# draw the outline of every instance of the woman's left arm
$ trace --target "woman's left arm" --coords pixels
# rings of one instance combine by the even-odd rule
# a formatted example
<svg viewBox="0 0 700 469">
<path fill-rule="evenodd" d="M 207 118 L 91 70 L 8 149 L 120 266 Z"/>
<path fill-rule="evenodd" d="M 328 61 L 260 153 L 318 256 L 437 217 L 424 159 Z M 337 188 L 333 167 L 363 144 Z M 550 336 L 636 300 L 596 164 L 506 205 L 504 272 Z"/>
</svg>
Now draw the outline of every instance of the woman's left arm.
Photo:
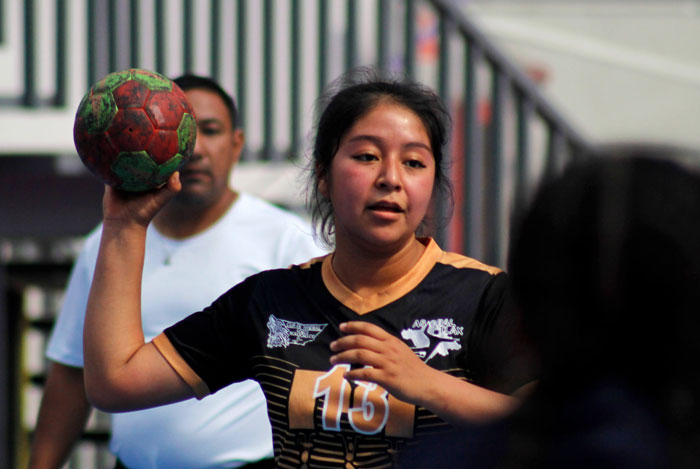
<svg viewBox="0 0 700 469">
<path fill-rule="evenodd" d="M 353 321 L 341 324 L 340 330 L 347 335 L 331 343 L 331 350 L 337 353 L 331 357 L 331 364 L 347 363 L 363 365 L 365 367 L 352 369 L 345 374 L 346 379 L 366 381 L 377 383 L 399 399 L 428 409 L 445 420 L 457 425 L 472 422 L 483 422 L 505 416 L 517 407 L 520 399 L 483 388 L 428 366 L 400 339 L 388 333 L 378 326 L 362 321 Z"/>
</svg>

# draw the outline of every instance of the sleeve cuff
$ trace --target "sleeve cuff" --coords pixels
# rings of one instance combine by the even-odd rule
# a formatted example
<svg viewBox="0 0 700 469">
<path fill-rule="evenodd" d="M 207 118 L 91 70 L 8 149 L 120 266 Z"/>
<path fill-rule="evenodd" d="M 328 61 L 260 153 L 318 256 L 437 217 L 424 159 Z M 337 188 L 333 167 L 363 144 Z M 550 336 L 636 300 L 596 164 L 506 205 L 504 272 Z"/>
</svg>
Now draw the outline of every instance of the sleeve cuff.
<svg viewBox="0 0 700 469">
<path fill-rule="evenodd" d="M 207 385 L 192 369 L 176 350 L 164 332 L 154 338 L 152 342 L 156 348 L 169 364 L 178 374 L 193 390 L 197 399 L 200 400 L 211 393 Z"/>
</svg>

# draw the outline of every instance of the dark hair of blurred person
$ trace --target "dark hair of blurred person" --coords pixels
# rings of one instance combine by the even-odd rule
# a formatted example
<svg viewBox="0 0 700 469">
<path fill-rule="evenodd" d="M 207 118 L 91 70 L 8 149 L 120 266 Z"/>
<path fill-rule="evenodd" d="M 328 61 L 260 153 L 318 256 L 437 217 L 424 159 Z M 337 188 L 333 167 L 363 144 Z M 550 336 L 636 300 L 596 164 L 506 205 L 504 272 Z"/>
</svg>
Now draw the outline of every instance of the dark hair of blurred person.
<svg viewBox="0 0 700 469">
<path fill-rule="evenodd" d="M 688 161 L 700 162 L 700 156 L 683 150 L 640 145 L 618 145 L 605 148 L 584 163 L 570 166 L 563 175 L 543 184 L 527 212 L 514 226 L 509 264 L 516 301 L 522 312 L 525 329 L 543 366 L 538 387 L 513 420 L 505 467 L 676 467 L 681 468 L 700 467 L 700 374 L 697 369 L 700 353 L 700 173 Z"/>
<path fill-rule="evenodd" d="M 525 333 L 541 367 L 537 384 L 515 413 L 497 422 L 463 428 L 459 433 L 428 439 L 405 452 L 404 468 L 441 467 L 468 467 L 472 469 L 700 468 L 700 284 L 700 186 L 700 155 L 680 149 L 645 145 L 627 144 L 604 147 L 541 184 L 525 211 L 514 216 L 508 269 Z M 424 452 L 439 446 L 439 460 L 427 461 Z"/>
</svg>

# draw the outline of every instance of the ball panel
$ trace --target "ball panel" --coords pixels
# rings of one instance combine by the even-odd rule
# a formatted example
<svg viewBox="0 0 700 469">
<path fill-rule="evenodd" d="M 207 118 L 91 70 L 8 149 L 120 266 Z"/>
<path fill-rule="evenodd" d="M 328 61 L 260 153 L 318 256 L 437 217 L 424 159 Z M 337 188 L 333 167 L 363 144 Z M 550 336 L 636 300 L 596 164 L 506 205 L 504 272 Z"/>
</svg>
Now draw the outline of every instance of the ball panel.
<svg viewBox="0 0 700 469">
<path fill-rule="evenodd" d="M 86 132 L 74 133 L 74 138 L 79 155 L 82 161 L 89 170 L 105 183 L 112 185 L 119 181 L 111 172 L 110 167 L 112 163 L 118 155 L 118 151 L 114 146 L 109 138 L 103 134 L 97 135 L 91 135 Z"/>
<path fill-rule="evenodd" d="M 172 173 L 182 167 L 186 160 L 184 156 L 178 153 L 169 160 L 158 167 L 158 174 L 157 179 L 165 182 Z"/>
<path fill-rule="evenodd" d="M 107 75 L 93 86 L 92 89 L 95 93 L 99 93 L 110 92 L 118 86 L 131 78 L 131 70 L 125 70 L 118 72 L 114 72 Z"/>
<path fill-rule="evenodd" d="M 149 155 L 157 164 L 161 164 L 165 163 L 178 153 L 179 149 L 178 135 L 175 130 L 157 130 L 153 136 L 146 150 Z"/>
<path fill-rule="evenodd" d="M 177 130 L 179 145 L 179 152 L 188 160 L 190 156 L 194 151 L 196 140 L 196 122 L 193 114 L 187 113 L 189 114 L 184 114 Z"/>
<path fill-rule="evenodd" d="M 119 150 L 127 152 L 145 150 L 153 135 L 154 131 L 153 125 L 143 109 L 129 109 L 119 110 L 115 116 L 107 132 L 112 141 Z"/>
<path fill-rule="evenodd" d="M 185 111 L 179 98 L 169 91 L 154 91 L 151 94 L 145 106 L 146 112 L 152 120 L 156 128 L 165 129 L 176 130 L 182 118 L 182 115 Z"/>
<path fill-rule="evenodd" d="M 173 81 L 172 93 L 179 99 L 183 106 L 184 112 L 190 114 L 196 118 L 196 115 L 192 106 L 183 90 L 175 83 Z"/>
<path fill-rule="evenodd" d="M 151 90 L 166 90 L 168 91 L 172 89 L 174 82 L 163 75 L 156 72 L 143 69 L 132 69 L 132 79 L 141 83 Z"/>
<path fill-rule="evenodd" d="M 147 87 L 135 80 L 129 80 L 119 86 L 112 91 L 112 95 L 116 104 L 118 109 L 135 108 L 143 107 L 152 92 Z"/>
<path fill-rule="evenodd" d="M 76 118 L 81 118 L 81 125 L 89 134 L 97 134 L 103 132 L 109 126 L 117 111 L 117 107 L 115 102 L 110 93 L 88 93 L 81 101 L 78 109 Z"/>
<path fill-rule="evenodd" d="M 149 190 L 163 182 L 163 181 L 158 182 L 154 180 L 157 175 L 157 165 L 144 150 L 136 152 L 120 152 L 115 161 L 111 166 L 111 170 L 115 175 L 121 179 L 121 184 L 120 189 L 135 192 Z"/>
</svg>

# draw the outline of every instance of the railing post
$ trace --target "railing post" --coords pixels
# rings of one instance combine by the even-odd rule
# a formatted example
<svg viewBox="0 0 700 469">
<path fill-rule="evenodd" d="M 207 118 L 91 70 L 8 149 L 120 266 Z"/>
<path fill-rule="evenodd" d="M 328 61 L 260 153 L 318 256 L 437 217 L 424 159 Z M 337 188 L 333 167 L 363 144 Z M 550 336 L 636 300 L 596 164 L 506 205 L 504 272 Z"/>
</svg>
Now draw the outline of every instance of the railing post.
<svg viewBox="0 0 700 469">
<path fill-rule="evenodd" d="M 528 195 L 527 187 L 528 177 L 528 172 L 530 161 L 530 146 L 529 131 L 528 127 L 530 123 L 533 111 L 532 105 L 521 89 L 516 90 L 516 179 L 514 199 L 514 206 L 518 211 L 527 199 Z"/>
<path fill-rule="evenodd" d="M 389 30 L 390 6 L 389 0 L 378 0 L 377 7 L 377 66 L 382 70 L 389 70 L 389 65 L 388 61 L 390 46 L 389 37 L 390 39 Z"/>
<path fill-rule="evenodd" d="M 562 153 L 563 145 L 563 136 L 555 127 L 552 122 L 547 121 L 546 125 L 547 131 L 547 146 L 546 151 L 545 176 L 548 178 L 554 176 L 563 167 L 564 161 Z"/>
<path fill-rule="evenodd" d="M 449 59 L 450 52 L 449 41 L 449 33 L 452 31 L 451 24 L 445 16 L 441 15 L 439 19 L 439 47 L 438 70 L 438 93 L 447 109 L 451 109 L 450 96 L 450 83 L 449 78 L 450 74 Z M 445 222 L 449 201 L 443 196 L 438 199 L 435 203 L 435 238 L 437 243 L 445 249 L 447 246 L 447 236 Z M 442 167 L 447 175 L 449 165 L 447 161 L 443 161 Z M 444 155 L 448 156 L 450 153 L 448 148 L 443 148 Z"/>
<path fill-rule="evenodd" d="M 194 24 L 193 13 L 193 4 L 192 0 L 184 0 L 183 7 L 182 29 L 183 33 L 182 38 L 183 62 L 183 68 L 186 73 L 191 73 L 193 70 L 193 50 L 192 42 L 194 30 L 193 22 Z"/>
<path fill-rule="evenodd" d="M 273 117 L 274 89 L 274 80 L 275 73 L 274 60 L 275 46 L 274 48 L 273 26 L 275 18 L 273 4 L 272 0 L 264 0 L 263 29 L 263 96 L 263 159 L 267 160 L 271 160 L 275 158 L 274 151 L 274 121 Z"/>
<path fill-rule="evenodd" d="M 404 69 L 407 76 L 411 77 L 415 77 L 415 0 L 405 0 L 405 18 L 404 25 L 405 29 L 404 40 Z"/>
<path fill-rule="evenodd" d="M 34 84 L 35 74 L 34 60 L 36 55 L 35 50 L 35 41 L 36 37 L 34 16 L 35 12 L 34 4 L 34 0 L 25 0 L 24 17 L 24 93 L 22 99 L 22 104 L 29 107 L 36 104 L 35 83 Z"/>
<path fill-rule="evenodd" d="M 155 39 L 154 43 L 155 47 L 155 65 L 156 71 L 165 74 L 166 72 L 165 43 L 164 0 L 155 0 L 155 16 L 154 20 L 155 24 Z"/>
<path fill-rule="evenodd" d="M 4 44 L 6 36 L 5 27 L 5 14 L 4 16 L 6 6 L 4 0 L 0 0 L 0 45 Z"/>
<path fill-rule="evenodd" d="M 301 19 L 301 5 L 299 0 L 292 0 L 291 8 L 290 29 L 290 89 L 290 147 L 288 155 L 288 159 L 292 160 L 298 153 L 301 146 L 299 141 L 301 125 L 299 125 L 300 113 L 300 81 L 301 43 L 299 31 L 299 26 Z"/>
<path fill-rule="evenodd" d="M 478 258 L 482 257 L 483 249 L 483 151 L 482 128 L 479 121 L 476 83 L 477 77 L 476 69 L 481 57 L 481 51 L 478 46 L 473 43 L 468 43 L 466 48 L 465 69 L 466 84 L 465 93 L 465 126 L 464 167 L 463 184 L 465 188 L 462 214 L 464 227 L 463 232 L 463 252 Z"/>
<path fill-rule="evenodd" d="M 328 24 L 328 2 L 320 0 L 318 3 L 318 67 L 318 86 L 319 94 L 323 90 L 327 82 L 327 51 L 328 47 L 327 43 L 328 31 L 327 32 Z"/>
<path fill-rule="evenodd" d="M 239 115 L 239 127 L 245 128 L 246 123 L 247 97 L 246 99 L 247 89 L 247 34 L 248 30 L 247 25 L 247 0 L 238 0 L 236 17 L 237 25 L 237 57 L 235 75 L 236 73 L 236 94 L 235 98 L 238 105 Z"/>
<path fill-rule="evenodd" d="M 107 19 L 107 33 L 108 31 L 107 39 L 108 67 L 107 74 L 118 70 L 119 65 L 117 60 L 118 56 L 118 48 L 119 44 L 118 35 L 118 27 L 117 23 L 119 17 L 118 4 L 117 0 L 108 0 Z"/>
<path fill-rule="evenodd" d="M 346 13 L 347 18 L 346 25 L 346 40 L 345 67 L 346 71 L 352 69 L 357 63 L 357 36 L 356 32 L 357 24 L 356 0 L 347 0 Z"/>
<path fill-rule="evenodd" d="M 220 50 L 221 50 L 219 37 L 221 29 L 220 25 L 221 5 L 220 0 L 211 0 L 210 11 L 210 71 L 211 69 L 210 75 L 219 82 L 222 80 L 220 62 Z"/>
<path fill-rule="evenodd" d="M 485 209 L 486 253 L 485 260 L 495 265 L 500 265 L 502 261 L 500 241 L 503 227 L 501 222 L 502 210 L 502 189 L 503 176 L 502 172 L 503 150 L 503 133 L 504 101 L 503 97 L 505 85 L 505 77 L 494 64 L 491 64 L 492 79 L 491 102 L 491 120 L 489 124 L 489 154 L 485 155 L 486 165 L 488 169 L 488 189 L 485 195 Z"/>
<path fill-rule="evenodd" d="M 51 105 L 58 107 L 62 107 L 66 105 L 66 89 L 67 85 L 66 74 L 67 46 L 67 42 L 66 38 L 68 29 L 67 24 L 66 4 L 65 0 L 56 0 L 56 24 L 55 48 L 56 52 L 55 77 L 56 90 Z M 0 4 L 0 9 L 4 6 Z"/>
<path fill-rule="evenodd" d="M 131 67 L 138 68 L 140 63 L 140 24 L 139 2 L 136 0 L 130 0 L 129 4 L 130 16 L 130 21 L 129 52 L 130 50 L 129 59 L 129 66 Z"/>
</svg>

